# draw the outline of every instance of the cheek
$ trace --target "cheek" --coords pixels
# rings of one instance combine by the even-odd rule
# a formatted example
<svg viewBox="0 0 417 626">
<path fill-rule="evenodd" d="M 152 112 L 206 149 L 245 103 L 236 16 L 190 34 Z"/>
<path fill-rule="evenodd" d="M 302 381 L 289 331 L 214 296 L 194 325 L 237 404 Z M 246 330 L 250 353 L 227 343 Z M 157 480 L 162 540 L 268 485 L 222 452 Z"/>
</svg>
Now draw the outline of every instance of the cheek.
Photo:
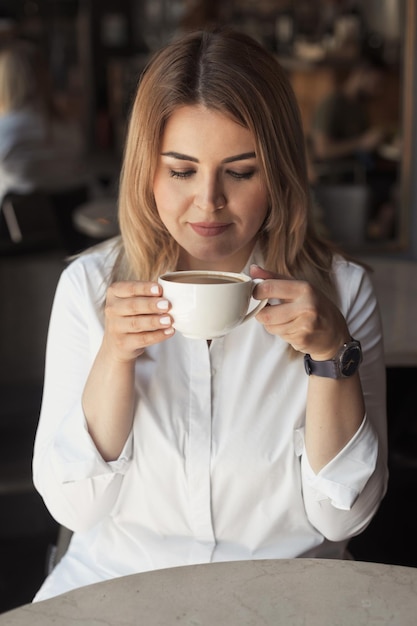
<svg viewBox="0 0 417 626">
<path fill-rule="evenodd" d="M 167 185 L 163 183 L 160 177 L 157 175 L 154 180 L 153 188 L 153 192 L 156 205 L 159 211 L 161 207 L 165 205 L 167 195 L 168 195 Z"/>
<path fill-rule="evenodd" d="M 264 222 L 267 216 L 268 212 L 268 200 L 266 194 L 258 191 L 258 192 L 251 194 L 246 196 L 245 203 L 245 211 L 248 221 L 250 221 L 255 228 L 261 226 Z"/>
<path fill-rule="evenodd" d="M 167 184 L 161 181 L 155 180 L 153 191 L 157 211 L 161 220 L 167 228 L 167 226 L 171 217 L 175 210 L 176 202 Z"/>
<path fill-rule="evenodd" d="M 173 184 L 171 180 L 166 180 L 160 181 L 156 177 L 153 188 L 154 196 L 158 212 L 161 212 L 173 214 L 185 204 L 187 197 L 182 188 L 181 190 L 177 184 Z"/>
<path fill-rule="evenodd" d="M 253 222 L 253 229 L 257 232 L 261 229 L 267 217 L 268 213 L 266 206 L 261 208 L 255 212 L 255 216 Z"/>
</svg>

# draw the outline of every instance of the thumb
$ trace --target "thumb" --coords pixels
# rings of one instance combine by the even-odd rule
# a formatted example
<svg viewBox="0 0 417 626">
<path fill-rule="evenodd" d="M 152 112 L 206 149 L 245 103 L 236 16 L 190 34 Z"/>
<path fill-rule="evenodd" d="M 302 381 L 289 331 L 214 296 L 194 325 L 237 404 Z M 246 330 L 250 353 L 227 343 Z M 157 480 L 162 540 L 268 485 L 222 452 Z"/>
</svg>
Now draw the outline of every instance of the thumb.
<svg viewBox="0 0 417 626">
<path fill-rule="evenodd" d="M 251 278 L 270 279 L 277 278 L 278 276 L 272 272 L 269 271 L 253 263 L 250 267 L 250 274 Z"/>
</svg>

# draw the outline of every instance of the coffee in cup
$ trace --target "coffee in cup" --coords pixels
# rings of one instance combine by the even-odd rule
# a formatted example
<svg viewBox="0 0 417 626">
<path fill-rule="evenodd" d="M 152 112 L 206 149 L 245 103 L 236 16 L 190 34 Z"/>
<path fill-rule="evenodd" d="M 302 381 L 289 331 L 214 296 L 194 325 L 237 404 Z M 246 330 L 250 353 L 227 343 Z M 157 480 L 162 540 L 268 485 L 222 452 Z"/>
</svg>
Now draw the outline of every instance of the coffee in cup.
<svg viewBox="0 0 417 626">
<path fill-rule="evenodd" d="M 157 280 L 163 288 L 164 297 L 170 301 L 172 307 L 170 313 L 173 319 L 173 327 L 186 337 L 200 339 L 211 339 L 225 335 L 240 324 L 256 315 L 266 304 L 267 300 L 259 301 L 257 305 L 250 309 L 250 304 L 253 290 L 255 286 L 262 279 L 253 279 L 245 274 L 228 272 L 196 270 L 192 271 L 179 271 L 166 273 Z"/>
</svg>

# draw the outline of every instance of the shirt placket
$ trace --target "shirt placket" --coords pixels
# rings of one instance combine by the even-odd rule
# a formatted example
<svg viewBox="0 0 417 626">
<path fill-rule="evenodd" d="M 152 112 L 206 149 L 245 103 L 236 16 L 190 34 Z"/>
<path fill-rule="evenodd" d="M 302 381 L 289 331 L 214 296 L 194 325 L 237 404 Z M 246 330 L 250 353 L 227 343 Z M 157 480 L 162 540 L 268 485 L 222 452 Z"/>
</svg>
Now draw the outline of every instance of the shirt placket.
<svg viewBox="0 0 417 626">
<path fill-rule="evenodd" d="M 187 468 L 190 510 L 190 518 L 193 529 L 193 533 L 196 540 L 193 550 L 193 558 L 198 562 L 209 562 L 215 545 L 214 531 L 212 522 L 211 501 L 211 481 L 210 472 L 211 450 L 212 411 L 211 388 L 211 371 L 209 351 L 206 342 L 194 340 L 190 343 L 190 360 L 189 413 L 189 438 Z"/>
</svg>

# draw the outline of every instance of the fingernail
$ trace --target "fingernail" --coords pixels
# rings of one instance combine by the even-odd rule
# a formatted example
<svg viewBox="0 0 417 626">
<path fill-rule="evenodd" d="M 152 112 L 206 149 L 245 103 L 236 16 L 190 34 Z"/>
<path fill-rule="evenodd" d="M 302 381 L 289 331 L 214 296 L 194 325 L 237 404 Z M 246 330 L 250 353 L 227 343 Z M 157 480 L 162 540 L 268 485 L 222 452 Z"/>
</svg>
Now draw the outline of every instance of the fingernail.
<svg viewBox="0 0 417 626">
<path fill-rule="evenodd" d="M 158 295 L 160 293 L 160 289 L 159 285 L 153 285 L 150 290 L 152 294 Z"/>
<path fill-rule="evenodd" d="M 166 325 L 171 323 L 171 318 L 168 316 L 164 316 L 160 317 L 160 324 L 162 325 Z"/>
<path fill-rule="evenodd" d="M 172 335 L 174 332 L 174 328 L 172 327 L 165 329 L 164 332 L 165 335 Z"/>
<path fill-rule="evenodd" d="M 161 310 L 167 310 L 169 305 L 168 301 L 166 300 L 161 300 L 157 302 L 157 308 Z"/>
</svg>

